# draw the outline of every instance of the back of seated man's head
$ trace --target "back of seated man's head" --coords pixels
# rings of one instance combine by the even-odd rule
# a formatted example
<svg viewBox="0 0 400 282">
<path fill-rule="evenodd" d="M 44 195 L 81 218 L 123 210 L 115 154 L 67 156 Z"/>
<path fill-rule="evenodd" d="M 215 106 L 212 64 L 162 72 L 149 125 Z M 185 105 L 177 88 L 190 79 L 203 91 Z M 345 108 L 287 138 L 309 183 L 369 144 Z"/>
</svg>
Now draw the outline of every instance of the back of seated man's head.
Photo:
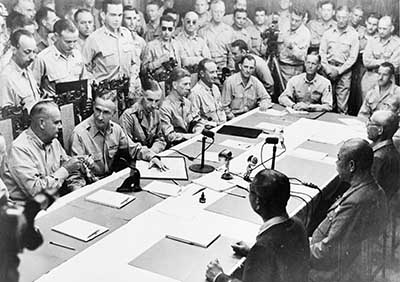
<svg viewBox="0 0 400 282">
<path fill-rule="evenodd" d="M 369 139 L 375 142 L 378 141 L 391 140 L 393 136 L 399 127 L 399 118 L 397 114 L 391 111 L 387 110 L 380 110 L 374 112 L 370 118 L 367 124 L 367 134 Z"/>
<path fill-rule="evenodd" d="M 250 186 L 250 202 L 253 209 L 265 219 L 273 216 L 277 216 L 286 214 L 286 206 L 290 196 L 290 183 L 288 177 L 278 171 L 267 169 L 265 169 L 256 174 Z"/>
<path fill-rule="evenodd" d="M 367 141 L 360 138 L 353 138 L 344 142 L 338 153 L 337 169 L 340 178 L 344 181 L 350 181 L 355 174 L 361 174 L 370 173 L 373 161 L 373 151 L 370 145 Z"/>
</svg>

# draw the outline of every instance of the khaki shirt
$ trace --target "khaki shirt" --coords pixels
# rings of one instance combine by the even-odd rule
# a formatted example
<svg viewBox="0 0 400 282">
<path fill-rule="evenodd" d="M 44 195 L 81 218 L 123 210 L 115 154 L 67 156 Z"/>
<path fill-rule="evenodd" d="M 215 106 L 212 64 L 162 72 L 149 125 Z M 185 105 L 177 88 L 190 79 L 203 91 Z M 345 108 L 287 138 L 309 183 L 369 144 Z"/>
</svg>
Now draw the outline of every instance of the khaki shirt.
<svg viewBox="0 0 400 282">
<path fill-rule="evenodd" d="M 320 104 L 326 106 L 325 109 L 327 111 L 331 111 L 333 102 L 332 89 L 330 81 L 317 73 L 312 81 L 308 81 L 306 77 L 306 73 L 302 73 L 291 78 L 288 82 L 286 88 L 283 93 L 279 97 L 279 103 L 284 106 L 291 107 L 297 103 L 302 102 L 308 104 Z"/>
<path fill-rule="evenodd" d="M 88 78 L 88 74 L 86 70 L 81 52 L 77 49 L 74 49 L 71 54 L 67 56 L 63 54 L 53 45 L 40 52 L 33 64 L 33 73 L 35 78 L 40 84 L 42 89 L 50 96 L 55 96 L 55 85 L 56 83 L 80 80 Z"/>
<path fill-rule="evenodd" d="M 340 75 L 347 71 L 356 61 L 358 56 L 359 48 L 359 41 L 357 32 L 351 27 L 348 25 L 344 31 L 339 31 L 338 27 L 330 29 L 323 34 L 320 45 L 319 53 L 321 56 L 321 62 L 322 66 L 326 69 L 329 65 L 337 67 L 339 74 Z"/>
<path fill-rule="evenodd" d="M 262 40 L 261 33 L 265 30 L 264 27 L 265 26 L 259 27 L 258 27 L 254 25 L 247 27 L 246 29 L 250 37 L 250 41 L 249 48 L 251 52 L 259 56 L 265 56 L 267 48 L 267 47 L 263 42 L 263 38 Z M 264 29 L 264 30 L 261 31 L 260 29 Z"/>
<path fill-rule="evenodd" d="M 61 145 L 57 139 L 53 139 L 50 144 L 44 144 L 30 127 L 17 137 L 12 144 L 8 155 L 3 179 L 10 192 L 10 199 L 23 202 L 43 191 L 52 194 L 62 186 L 69 174 L 62 164 L 69 159 Z M 85 183 L 83 179 L 76 184 L 75 188 L 82 187 Z"/>
<path fill-rule="evenodd" d="M 368 69 L 375 69 L 379 67 L 379 65 L 386 61 L 392 63 L 395 67 L 397 73 L 399 71 L 400 61 L 400 39 L 395 36 L 391 36 L 387 41 L 383 41 L 378 37 L 369 41 L 366 46 L 363 55 L 363 60 L 364 66 Z"/>
<path fill-rule="evenodd" d="M 378 33 L 373 34 L 375 35 L 370 35 L 365 32 L 359 39 L 360 43 L 360 53 L 363 54 L 365 50 L 366 46 L 368 43 L 370 41 L 374 39 L 378 39 L 379 37 Z"/>
<path fill-rule="evenodd" d="M 148 42 L 152 41 L 160 37 L 161 35 L 161 26 L 160 28 L 159 22 L 154 24 L 149 22 L 146 26 L 144 36 L 145 41 Z"/>
<path fill-rule="evenodd" d="M 199 28 L 201 28 L 209 24 L 211 20 L 211 15 L 209 11 L 206 11 L 204 14 L 200 15 L 198 13 L 199 18 L 198 20 L 198 24 Z"/>
<path fill-rule="evenodd" d="M 181 51 L 180 55 L 181 57 L 182 66 L 192 66 L 198 64 L 202 59 L 207 58 L 211 58 L 211 54 L 205 40 L 197 35 L 189 36 L 186 32 L 182 31 L 175 40 L 179 47 Z"/>
<path fill-rule="evenodd" d="M 135 55 L 132 37 L 128 29 L 121 27 L 117 35 L 111 32 L 104 26 L 91 34 L 87 39 L 82 52 L 87 69 L 92 74 L 94 79 L 98 82 L 107 79 L 116 79 L 124 75 L 131 76 L 132 66 L 139 63 L 135 61 Z"/>
<path fill-rule="evenodd" d="M 82 53 L 83 51 L 83 50 L 86 40 L 86 38 L 84 39 L 80 37 L 79 36 L 77 43 L 77 47 Z"/>
<path fill-rule="evenodd" d="M 320 42 L 323 35 L 325 31 L 330 30 L 328 29 L 337 27 L 337 22 L 331 19 L 329 22 L 326 22 L 321 19 L 312 19 L 314 20 L 310 20 L 307 26 L 310 31 L 311 35 L 311 46 L 315 46 L 316 47 L 320 45 Z"/>
<path fill-rule="evenodd" d="M 369 91 L 359 111 L 358 116 L 369 118 L 375 111 L 380 110 L 389 110 L 395 113 L 400 114 L 400 87 L 392 83 L 391 87 L 382 93 L 378 85 L 377 85 L 370 90 Z"/>
<path fill-rule="evenodd" d="M 224 84 L 222 92 L 222 104 L 228 119 L 232 118 L 234 114 L 235 115 L 241 114 L 247 111 L 262 105 L 267 107 L 271 102 L 271 98 L 265 89 L 260 81 L 255 77 L 251 76 L 246 86 L 243 81 L 240 73 L 236 73 L 229 77 L 228 77 Z"/>
<path fill-rule="evenodd" d="M 0 107 L 9 106 L 21 106 L 29 111 L 32 107 L 40 98 L 40 92 L 38 84 L 35 80 L 33 74 L 29 68 L 23 70 L 17 65 L 12 58 L 10 61 L 2 71 L 0 74 Z"/>
<path fill-rule="evenodd" d="M 310 32 L 305 25 L 302 24 L 299 28 L 294 31 L 288 30 L 290 31 L 280 33 L 280 38 L 278 39 L 279 45 L 278 44 L 279 52 L 279 58 L 280 62 L 287 64 L 296 66 L 304 64 L 305 57 L 309 46 L 311 37 Z"/>
<path fill-rule="evenodd" d="M 144 50 L 146 46 L 146 41 L 140 36 L 135 32 L 131 32 L 132 37 L 133 41 L 134 51 L 134 60 L 136 63 L 132 66 L 131 70 L 130 89 L 130 98 L 134 99 L 141 95 L 142 89 L 142 87 L 140 79 L 140 69 L 142 62 L 142 58 Z"/>
<path fill-rule="evenodd" d="M 283 32 L 287 32 L 291 29 L 290 28 L 291 15 L 289 11 L 280 11 L 279 14 L 279 22 L 278 20 L 279 31 L 283 33 Z M 271 21 L 273 17 L 271 15 Z"/>
<path fill-rule="evenodd" d="M 256 65 L 254 75 L 258 78 L 265 88 L 271 96 L 274 92 L 274 81 L 271 72 L 267 63 L 264 59 L 259 56 L 252 54 L 252 55 L 255 59 Z"/>
<path fill-rule="evenodd" d="M 182 133 L 198 133 L 202 131 L 204 127 L 204 123 L 201 119 L 198 109 L 186 98 L 180 99 L 173 94 L 171 94 L 166 97 L 161 106 L 160 111 L 161 124 L 163 132 L 166 138 L 169 143 L 173 143 L 179 141 L 183 139 Z"/>
<path fill-rule="evenodd" d="M 203 81 L 199 80 L 193 88 L 192 87 L 191 93 L 188 98 L 199 112 L 202 119 L 215 122 L 219 125 L 226 122 L 226 116 L 222 106 L 221 94 L 219 88 L 214 83 L 211 88 L 206 85 Z"/>
<path fill-rule="evenodd" d="M 92 170 L 96 176 L 103 177 L 110 173 L 110 168 L 117 152 L 122 149 L 128 149 L 131 156 L 134 159 L 150 161 L 151 158 L 155 156 L 154 152 L 143 146 L 143 147 L 138 143 L 133 143 L 131 139 L 126 135 L 122 128 L 118 124 L 111 121 L 109 126 L 105 133 L 99 131 L 94 123 L 94 117 L 92 115 L 75 127 L 71 137 L 71 155 L 92 155 L 94 162 L 94 169 Z"/>
<path fill-rule="evenodd" d="M 143 108 L 142 102 L 144 98 L 140 98 L 142 99 L 137 102 L 130 108 L 126 109 L 120 118 L 120 124 L 124 131 L 128 136 L 132 140 L 139 143 L 144 146 L 146 146 L 152 150 L 153 152 L 158 153 L 164 150 L 166 146 L 166 144 L 161 128 L 160 114 L 159 110 L 148 112 Z"/>
<path fill-rule="evenodd" d="M 217 26 L 211 23 L 210 24 L 199 30 L 199 34 L 206 42 L 208 46 L 211 53 L 211 58 L 215 61 L 217 65 L 220 69 L 229 65 L 232 67 L 233 65 L 232 59 L 230 53 L 230 45 L 233 41 L 233 31 L 232 27 L 224 23 L 217 25 Z"/>
<path fill-rule="evenodd" d="M 162 63 L 159 59 L 165 54 L 168 54 L 170 58 L 176 59 L 178 66 L 181 66 L 181 49 L 179 44 L 173 39 L 168 42 L 162 41 L 159 39 L 155 39 L 147 44 L 146 48 L 144 49 L 143 56 L 143 68 L 145 69 L 156 70 L 162 67 Z"/>
</svg>

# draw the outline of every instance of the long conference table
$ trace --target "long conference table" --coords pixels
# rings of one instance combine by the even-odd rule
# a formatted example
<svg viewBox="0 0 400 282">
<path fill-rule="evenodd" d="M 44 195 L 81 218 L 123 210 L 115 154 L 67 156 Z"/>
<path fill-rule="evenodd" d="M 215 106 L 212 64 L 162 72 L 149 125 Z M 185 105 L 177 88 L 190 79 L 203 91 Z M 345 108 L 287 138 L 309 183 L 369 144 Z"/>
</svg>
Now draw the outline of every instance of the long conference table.
<svg viewBox="0 0 400 282">
<path fill-rule="evenodd" d="M 229 168 L 235 175 L 244 173 L 247 166 L 247 159 L 252 155 L 265 162 L 272 156 L 272 145 L 263 145 L 266 137 L 282 129 L 286 150 L 278 147 L 275 168 L 291 178 L 291 196 L 287 208 L 289 215 L 299 217 L 307 225 L 313 211 L 326 190 L 326 186 L 336 175 L 335 162 L 338 149 L 345 140 L 354 137 L 366 137 L 365 128 L 355 118 L 331 113 L 290 114 L 282 107 L 274 105 L 273 109 L 265 112 L 255 109 L 233 119 L 225 124 L 265 130 L 258 138 L 247 138 L 216 133 L 214 144 L 206 152 L 206 163 L 219 169 L 207 174 L 194 173 L 188 169 L 188 181 L 174 181 L 182 187 L 182 193 L 176 197 L 163 198 L 145 191 L 130 193 L 137 198 L 120 210 L 88 202 L 84 198 L 100 189 L 115 191 L 129 175 L 130 170 L 126 169 L 60 198 L 45 212 L 38 215 L 36 223 L 44 237 L 44 244 L 35 251 L 24 251 L 20 256 L 20 281 L 39 281 L 43 282 L 74 281 L 96 282 L 105 281 L 121 282 L 126 281 L 205 281 L 206 264 L 217 257 L 227 273 L 232 273 L 240 267 L 244 260 L 234 255 L 230 245 L 239 239 L 253 244 L 262 221 L 251 209 L 244 181 L 236 176 L 229 182 L 233 189 L 220 191 L 227 181 L 220 178 L 224 170 L 215 157 L 223 148 L 232 151 L 234 157 Z M 107 227 L 108 231 L 87 243 L 51 230 L 55 226 L 73 217 L 83 219 Z M 205 249 L 166 238 L 166 234 L 171 230 L 189 228 L 199 233 L 213 230 L 222 235 Z M 191 156 L 197 155 L 201 150 L 202 135 L 173 147 L 174 149 Z M 302 185 L 295 178 L 318 185 L 318 189 Z M 180 156 L 176 151 L 169 150 L 160 154 L 166 156 Z M 201 193 L 195 193 L 204 187 L 205 203 L 199 201 Z M 186 160 L 186 166 L 201 162 L 199 158 L 194 161 Z M 265 166 L 259 166 L 251 173 L 252 177 Z M 141 180 L 142 187 L 148 185 L 152 180 Z M 49 243 L 54 242 L 73 248 L 68 249 Z M 173 184 L 172 180 L 159 180 L 164 183 Z M 268 161 L 265 165 L 268 169 L 272 163 Z"/>
</svg>

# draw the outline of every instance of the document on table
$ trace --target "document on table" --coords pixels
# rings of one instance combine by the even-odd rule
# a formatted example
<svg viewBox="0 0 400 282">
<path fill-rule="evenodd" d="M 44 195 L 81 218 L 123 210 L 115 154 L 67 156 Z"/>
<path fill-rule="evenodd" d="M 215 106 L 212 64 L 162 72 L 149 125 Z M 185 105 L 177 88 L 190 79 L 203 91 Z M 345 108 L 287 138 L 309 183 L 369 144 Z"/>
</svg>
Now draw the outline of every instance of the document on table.
<svg viewBox="0 0 400 282">
<path fill-rule="evenodd" d="M 327 153 L 310 150 L 301 148 L 297 148 L 289 154 L 303 159 L 309 160 L 320 161 L 327 157 L 328 155 Z"/>
<path fill-rule="evenodd" d="M 224 141 L 219 145 L 229 147 L 237 149 L 246 150 L 253 146 L 252 145 L 251 143 L 243 142 L 230 139 L 228 139 Z"/>
<path fill-rule="evenodd" d="M 165 179 L 188 180 L 188 175 L 187 171 L 185 158 L 176 156 L 161 156 L 161 160 L 169 169 L 165 171 L 161 171 L 155 167 L 149 168 L 149 162 L 141 161 L 136 161 L 136 167 L 140 172 L 141 178 L 146 179 Z"/>
<path fill-rule="evenodd" d="M 109 229 L 106 227 L 75 217 L 73 217 L 53 227 L 52 226 L 52 230 L 63 234 L 82 241 L 87 242 L 95 238 L 108 231 Z"/>
<path fill-rule="evenodd" d="M 136 198 L 133 196 L 107 190 L 101 189 L 85 198 L 87 201 L 106 206 L 119 209 L 131 202 Z"/>
<path fill-rule="evenodd" d="M 171 227 L 167 234 L 166 233 L 166 238 L 172 239 L 181 242 L 191 245 L 197 246 L 201 247 L 206 248 L 220 236 L 219 232 L 213 230 L 207 229 L 207 225 L 197 221 L 184 222 L 186 223 L 181 222 L 175 226 Z"/>
<path fill-rule="evenodd" d="M 286 107 L 286 110 L 291 114 L 295 114 L 308 115 L 309 113 L 309 112 L 302 110 L 295 110 L 289 107 Z"/>
<path fill-rule="evenodd" d="M 216 171 L 194 180 L 193 181 L 193 182 L 202 186 L 218 192 L 223 192 L 228 190 L 236 186 L 236 184 L 228 181 L 221 178 L 222 172 Z"/>
<path fill-rule="evenodd" d="M 176 197 L 180 195 L 182 191 L 181 187 L 175 184 L 166 183 L 159 181 L 152 181 L 151 183 L 142 188 L 143 190 L 147 191 L 164 195 Z"/>
</svg>

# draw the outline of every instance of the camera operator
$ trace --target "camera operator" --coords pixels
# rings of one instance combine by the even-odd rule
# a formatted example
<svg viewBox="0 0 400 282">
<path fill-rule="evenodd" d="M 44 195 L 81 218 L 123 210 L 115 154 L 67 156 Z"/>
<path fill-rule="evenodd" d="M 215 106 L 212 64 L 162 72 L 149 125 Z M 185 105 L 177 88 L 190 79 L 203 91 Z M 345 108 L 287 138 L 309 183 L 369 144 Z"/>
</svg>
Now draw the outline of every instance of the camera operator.
<svg viewBox="0 0 400 282">
<path fill-rule="evenodd" d="M 160 23 L 161 29 L 161 37 L 149 42 L 144 51 L 143 58 L 143 71 L 153 73 L 154 79 L 158 81 L 165 81 L 168 77 L 169 72 L 175 67 L 181 65 L 180 58 L 180 48 L 176 41 L 172 36 L 175 29 L 174 24 L 174 19 L 170 16 L 166 15 L 161 17 Z"/>
<path fill-rule="evenodd" d="M 22 252 L 24 248 L 30 250 L 34 250 L 40 246 L 43 242 L 42 236 L 39 230 L 34 225 L 34 219 L 39 211 L 42 209 L 46 209 L 53 201 L 52 197 L 46 194 L 39 194 L 28 200 L 24 208 L 20 207 L 14 206 L 8 201 L 7 193 L 4 184 L 0 179 L 0 258 L 0 281 L 5 282 L 18 282 L 19 280 L 18 266 L 20 261 L 18 257 L 18 253 Z"/>
</svg>

